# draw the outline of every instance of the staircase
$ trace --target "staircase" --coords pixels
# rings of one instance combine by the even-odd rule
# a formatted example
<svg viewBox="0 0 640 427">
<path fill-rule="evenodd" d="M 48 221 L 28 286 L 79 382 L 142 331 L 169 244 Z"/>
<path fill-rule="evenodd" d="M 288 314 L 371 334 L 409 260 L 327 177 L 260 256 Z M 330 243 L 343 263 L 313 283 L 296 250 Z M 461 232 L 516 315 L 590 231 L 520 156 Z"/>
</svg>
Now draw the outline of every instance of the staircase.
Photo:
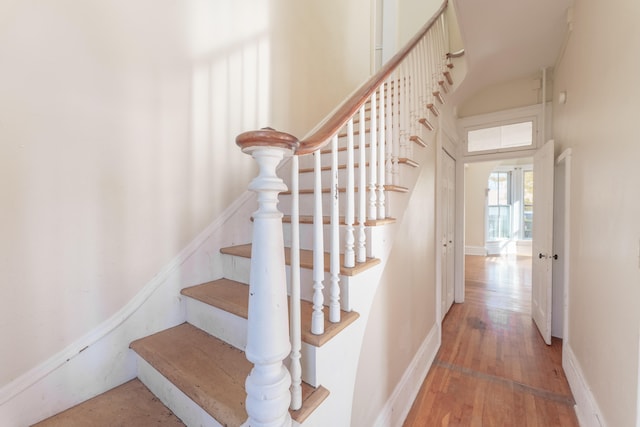
<svg viewBox="0 0 640 427">
<path fill-rule="evenodd" d="M 222 267 L 219 279 L 182 289 L 186 322 L 131 342 L 130 349 L 136 354 L 137 378 L 35 425 L 41 426 L 120 425 L 191 425 L 214 426 L 266 425 L 345 426 L 351 423 L 351 404 L 366 319 L 373 297 L 392 244 L 394 214 L 400 216 L 418 176 L 420 152 L 434 138 L 439 112 L 449 80 L 443 36 L 433 29 L 444 30 L 443 8 L 407 46 L 394 65 L 385 67 L 351 98 L 310 137 L 299 142 L 295 137 L 268 129 L 240 135 L 237 143 L 260 163 L 260 173 L 250 188 L 258 194 L 258 209 L 245 225 L 253 228 L 253 243 L 221 248 L 219 255 Z M 280 166 L 282 157 L 294 155 Z"/>
</svg>

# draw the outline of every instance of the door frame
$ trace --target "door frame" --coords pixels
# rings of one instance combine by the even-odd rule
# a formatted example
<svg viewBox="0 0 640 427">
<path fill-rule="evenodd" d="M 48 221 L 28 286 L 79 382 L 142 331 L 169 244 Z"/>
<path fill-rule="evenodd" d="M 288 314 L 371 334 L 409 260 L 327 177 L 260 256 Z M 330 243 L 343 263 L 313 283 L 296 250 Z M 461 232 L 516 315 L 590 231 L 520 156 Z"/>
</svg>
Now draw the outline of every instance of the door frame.
<svg viewBox="0 0 640 427">
<path fill-rule="evenodd" d="M 532 157 L 547 139 L 551 128 L 552 102 L 545 102 L 544 106 L 540 104 L 462 118 L 458 122 L 458 133 L 461 137 L 459 151 L 462 155 L 456 157 L 456 202 L 456 223 L 455 228 L 456 232 L 455 279 L 455 303 L 464 303 L 465 289 L 464 279 L 465 275 L 465 258 L 464 237 L 465 229 L 464 220 L 465 202 L 464 193 L 465 165 L 471 163 Z M 525 117 L 536 117 L 534 129 L 534 143 L 532 148 L 507 151 L 491 152 L 468 154 L 466 148 L 467 132 L 470 128 L 491 127 L 506 121 L 514 119 L 521 119 Z"/>
<path fill-rule="evenodd" d="M 570 224 L 571 212 L 571 176 L 572 154 L 572 148 L 567 148 L 558 157 L 556 161 L 556 165 L 564 163 L 564 181 L 563 214 L 564 220 L 563 229 L 563 254 L 560 255 L 563 265 L 563 338 L 563 353 L 564 355 L 565 346 L 568 345 L 570 332 L 569 325 L 569 319 L 570 273 L 570 265 L 569 258 L 570 254 L 571 230 Z"/>
</svg>

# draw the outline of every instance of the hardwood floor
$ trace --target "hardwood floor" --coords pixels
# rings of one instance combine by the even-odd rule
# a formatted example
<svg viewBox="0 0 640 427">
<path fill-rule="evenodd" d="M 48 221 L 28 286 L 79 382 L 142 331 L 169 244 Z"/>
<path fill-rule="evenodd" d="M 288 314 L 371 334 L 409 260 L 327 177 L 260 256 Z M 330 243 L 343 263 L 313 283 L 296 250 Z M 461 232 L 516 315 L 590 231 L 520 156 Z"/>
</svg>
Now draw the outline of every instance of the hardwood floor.
<svg viewBox="0 0 640 427">
<path fill-rule="evenodd" d="M 465 303 L 453 305 L 443 322 L 441 347 L 403 426 L 579 426 L 574 411 L 574 401 L 561 365 L 561 340 L 554 338 L 551 346 L 546 346 L 530 317 L 531 273 L 531 258 L 510 256 L 494 257 L 467 256 L 465 260 L 466 278 Z"/>
</svg>

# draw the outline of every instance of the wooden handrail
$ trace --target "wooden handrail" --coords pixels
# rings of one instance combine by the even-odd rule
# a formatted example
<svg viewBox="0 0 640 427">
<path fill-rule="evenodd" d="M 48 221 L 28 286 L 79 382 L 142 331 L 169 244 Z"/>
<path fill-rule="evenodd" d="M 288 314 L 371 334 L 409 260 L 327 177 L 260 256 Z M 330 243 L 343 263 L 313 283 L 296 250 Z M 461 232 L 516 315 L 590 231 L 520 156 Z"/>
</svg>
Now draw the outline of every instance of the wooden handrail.
<svg viewBox="0 0 640 427">
<path fill-rule="evenodd" d="M 331 116 L 311 135 L 300 141 L 300 145 L 296 152 L 297 155 L 309 154 L 319 149 L 328 144 L 330 138 L 343 127 L 346 123 L 358 110 L 374 92 L 392 73 L 431 28 L 440 17 L 445 10 L 448 4 L 448 0 L 444 1 L 438 10 L 433 16 L 411 40 L 398 52 L 375 74 L 371 77 L 357 90 L 339 106 Z"/>
<path fill-rule="evenodd" d="M 388 78 L 411 51 L 420 41 L 440 17 L 447 7 L 449 0 L 444 0 L 441 6 L 433 16 L 411 40 L 384 65 L 377 73 L 372 76 L 349 97 L 308 137 L 300 141 L 295 153 L 297 155 L 309 154 L 327 145 L 331 137 L 338 132 L 369 98 Z M 264 129 L 260 131 L 249 131 L 242 134 L 242 142 L 262 140 L 262 145 L 269 145 L 264 138 L 272 131 Z M 260 132 L 260 135 L 250 135 L 255 132 Z M 241 142 L 237 140 L 238 145 L 244 146 Z"/>
</svg>

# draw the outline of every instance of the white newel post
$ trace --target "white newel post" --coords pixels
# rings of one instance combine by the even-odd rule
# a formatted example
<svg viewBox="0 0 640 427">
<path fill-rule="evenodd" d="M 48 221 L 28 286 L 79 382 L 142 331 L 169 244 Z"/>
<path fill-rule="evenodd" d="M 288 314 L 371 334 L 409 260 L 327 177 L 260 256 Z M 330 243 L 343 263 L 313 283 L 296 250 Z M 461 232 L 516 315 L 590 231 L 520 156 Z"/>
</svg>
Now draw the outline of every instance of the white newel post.
<svg viewBox="0 0 640 427">
<path fill-rule="evenodd" d="M 288 411 L 291 400 L 290 386 L 291 378 L 283 362 L 290 352 L 288 309 L 283 236 L 282 229 L 282 214 L 277 207 L 279 193 L 287 189 L 285 184 L 276 174 L 277 167 L 286 154 L 292 154 L 298 144 L 297 139 L 290 135 L 269 129 L 241 134 L 236 141 L 243 151 L 252 155 L 259 165 L 259 175 L 251 182 L 249 189 L 258 194 L 258 209 L 253 215 L 254 220 L 250 280 L 246 358 L 255 365 L 245 383 L 247 395 L 246 406 L 248 417 L 244 427 L 278 427 L 291 426 L 291 418 Z"/>
</svg>

